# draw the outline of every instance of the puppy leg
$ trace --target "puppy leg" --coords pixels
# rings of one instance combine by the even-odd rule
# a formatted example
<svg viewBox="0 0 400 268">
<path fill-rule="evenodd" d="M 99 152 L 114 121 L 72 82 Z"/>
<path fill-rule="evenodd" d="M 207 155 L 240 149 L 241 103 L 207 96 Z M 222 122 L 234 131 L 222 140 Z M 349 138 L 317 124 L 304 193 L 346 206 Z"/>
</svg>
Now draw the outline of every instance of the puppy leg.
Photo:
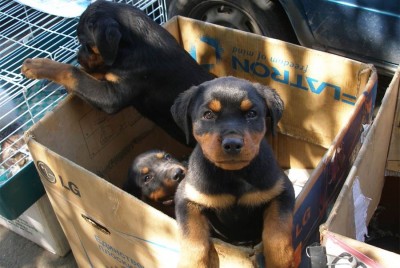
<svg viewBox="0 0 400 268">
<path fill-rule="evenodd" d="M 70 92 L 74 93 L 94 106 L 110 114 L 115 113 L 126 107 L 131 105 L 131 100 L 138 94 L 135 89 L 130 91 L 118 90 L 117 84 L 112 82 L 99 80 L 78 68 L 72 65 L 61 63 L 45 58 L 36 58 L 34 59 L 26 59 L 23 64 L 21 70 L 25 76 L 31 79 L 49 79 L 65 87 Z M 120 78 L 117 77 L 113 77 L 114 82 Z"/>
<path fill-rule="evenodd" d="M 48 79 L 53 81 L 64 86 L 69 90 L 73 90 L 76 86 L 77 82 L 73 75 L 72 68 L 76 68 L 71 65 L 54 61 L 46 58 L 38 58 L 34 59 L 26 59 L 23 64 L 21 70 L 24 75 L 28 78 L 33 79 Z"/>
<path fill-rule="evenodd" d="M 180 259 L 178 265 L 179 268 L 190 268 L 194 267 L 199 268 L 210 268 L 210 252 L 212 252 L 208 222 L 205 216 L 201 213 L 200 206 L 187 200 L 182 200 L 176 204 L 176 216 L 179 229 L 180 241 L 180 246 L 181 250 L 180 255 Z"/>
<path fill-rule="evenodd" d="M 288 210 L 282 211 L 281 207 L 282 203 L 275 199 L 269 205 L 264 212 L 264 221 L 262 237 L 264 254 L 266 267 L 271 268 L 283 268 L 294 267 L 294 253 L 292 243 L 292 234 L 293 216 L 292 212 Z"/>
</svg>

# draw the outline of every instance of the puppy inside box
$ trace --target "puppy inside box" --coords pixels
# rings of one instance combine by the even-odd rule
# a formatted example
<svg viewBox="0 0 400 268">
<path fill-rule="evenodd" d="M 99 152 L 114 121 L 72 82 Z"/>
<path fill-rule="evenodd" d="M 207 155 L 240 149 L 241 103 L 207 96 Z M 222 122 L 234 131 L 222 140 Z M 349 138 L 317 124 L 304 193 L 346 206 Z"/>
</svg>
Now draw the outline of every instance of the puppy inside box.
<svg viewBox="0 0 400 268">
<path fill-rule="evenodd" d="M 122 188 L 124 190 L 164 213 L 171 217 L 175 218 L 174 196 L 179 184 L 185 177 L 187 170 L 187 164 L 176 159 L 170 154 L 161 150 L 149 150 L 137 156 L 132 163 L 129 170 L 127 178 Z"/>
</svg>

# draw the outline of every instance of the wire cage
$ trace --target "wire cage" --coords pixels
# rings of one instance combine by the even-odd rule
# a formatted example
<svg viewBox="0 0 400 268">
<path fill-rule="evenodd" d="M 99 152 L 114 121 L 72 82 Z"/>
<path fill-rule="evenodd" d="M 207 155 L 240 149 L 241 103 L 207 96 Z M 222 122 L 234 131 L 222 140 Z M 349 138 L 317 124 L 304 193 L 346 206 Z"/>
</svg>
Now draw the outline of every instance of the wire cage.
<svg viewBox="0 0 400 268">
<path fill-rule="evenodd" d="M 23 133 L 55 106 L 61 100 L 67 95 L 64 88 L 54 83 L 44 80 L 30 80 L 21 75 L 20 69 L 24 59 L 29 58 L 46 57 L 61 62 L 76 64 L 76 55 L 79 45 L 76 35 L 76 28 L 79 18 L 67 18 L 51 15 L 34 9 L 11 0 L 0 0 L 0 186 L 11 178 L 17 175 L 22 168 L 31 162 L 31 158 L 23 137 Z M 159 24 L 163 24 L 167 19 L 165 0 L 134 0 L 132 1 L 113 1 L 133 5 L 141 9 L 151 18 Z"/>
</svg>

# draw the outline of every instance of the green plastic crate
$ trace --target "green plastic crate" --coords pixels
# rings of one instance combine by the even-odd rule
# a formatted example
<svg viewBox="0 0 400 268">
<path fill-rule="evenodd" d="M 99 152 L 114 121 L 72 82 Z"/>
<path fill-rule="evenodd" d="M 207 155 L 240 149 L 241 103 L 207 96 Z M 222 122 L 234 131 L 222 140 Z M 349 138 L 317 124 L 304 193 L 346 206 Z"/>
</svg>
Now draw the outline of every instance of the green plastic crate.
<svg viewBox="0 0 400 268">
<path fill-rule="evenodd" d="M 6 179 L 3 184 L 0 177 L 0 214 L 4 217 L 10 220 L 13 220 L 19 217 L 23 212 L 37 201 L 40 197 L 44 195 L 45 191 L 39 177 L 33 162 L 31 162 L 25 166 L 15 175 L 10 179 Z M 5 176 L 5 174 L 1 176 Z"/>
</svg>

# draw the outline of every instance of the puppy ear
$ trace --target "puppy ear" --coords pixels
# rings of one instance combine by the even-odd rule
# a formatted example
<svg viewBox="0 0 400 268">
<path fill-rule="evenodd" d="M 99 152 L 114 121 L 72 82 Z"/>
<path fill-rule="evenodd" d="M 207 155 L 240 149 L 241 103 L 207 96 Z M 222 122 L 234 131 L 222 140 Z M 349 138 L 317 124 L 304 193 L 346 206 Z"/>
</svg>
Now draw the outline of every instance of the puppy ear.
<svg viewBox="0 0 400 268">
<path fill-rule="evenodd" d="M 96 45 L 106 65 L 112 65 L 116 58 L 121 37 L 122 36 L 117 22 L 109 18 L 106 18 L 96 22 L 96 23 L 93 27 L 93 33 Z"/>
<path fill-rule="evenodd" d="M 190 135 L 192 130 L 191 111 L 191 107 L 192 101 L 198 89 L 198 86 L 192 86 L 191 88 L 185 91 L 178 96 L 175 101 L 171 108 L 171 113 L 173 118 L 176 123 L 185 133 L 187 145 L 191 143 Z"/>
<path fill-rule="evenodd" d="M 255 83 L 254 85 L 259 93 L 263 96 L 266 102 L 268 112 L 267 117 L 269 117 L 271 121 L 270 122 L 270 126 L 272 130 L 272 134 L 275 136 L 277 132 L 277 125 L 282 116 L 284 108 L 284 104 L 282 100 L 276 90 L 268 86 L 263 85 L 258 83 Z"/>
<path fill-rule="evenodd" d="M 140 199 L 142 196 L 142 192 L 141 187 L 138 186 L 136 179 L 137 175 L 133 169 L 131 167 L 128 173 L 128 177 L 124 184 L 123 185 L 122 189 L 127 192 L 131 194 Z"/>
</svg>

